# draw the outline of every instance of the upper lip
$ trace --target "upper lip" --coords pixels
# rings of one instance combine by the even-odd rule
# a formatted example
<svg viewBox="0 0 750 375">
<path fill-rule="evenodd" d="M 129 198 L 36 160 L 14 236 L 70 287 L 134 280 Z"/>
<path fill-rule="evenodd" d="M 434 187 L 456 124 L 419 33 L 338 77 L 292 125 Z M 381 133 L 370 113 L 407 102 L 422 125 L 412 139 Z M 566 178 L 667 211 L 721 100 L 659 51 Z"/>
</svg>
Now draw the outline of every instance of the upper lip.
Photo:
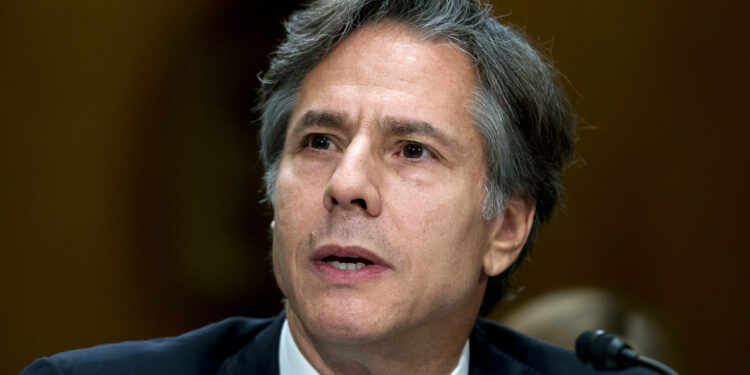
<svg viewBox="0 0 750 375">
<path fill-rule="evenodd" d="M 324 245 L 320 247 L 312 254 L 311 259 L 314 261 L 320 261 L 325 258 L 330 256 L 343 257 L 358 257 L 369 261 L 376 265 L 384 267 L 391 268 L 391 265 L 386 262 L 374 253 L 366 248 L 355 246 Z"/>
</svg>

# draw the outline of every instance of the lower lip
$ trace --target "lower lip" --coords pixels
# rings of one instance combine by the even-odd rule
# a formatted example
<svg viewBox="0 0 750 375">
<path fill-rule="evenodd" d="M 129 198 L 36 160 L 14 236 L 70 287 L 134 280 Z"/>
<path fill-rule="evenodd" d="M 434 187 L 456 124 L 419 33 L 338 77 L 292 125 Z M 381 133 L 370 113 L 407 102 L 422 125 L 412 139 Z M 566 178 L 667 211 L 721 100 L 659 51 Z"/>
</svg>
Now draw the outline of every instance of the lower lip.
<svg viewBox="0 0 750 375">
<path fill-rule="evenodd" d="M 370 281 L 380 277 L 390 269 L 379 265 L 368 265 L 360 269 L 352 270 L 342 270 L 334 267 L 323 261 L 315 261 L 313 263 L 316 270 L 329 282 L 342 283 L 349 283 Z"/>
</svg>

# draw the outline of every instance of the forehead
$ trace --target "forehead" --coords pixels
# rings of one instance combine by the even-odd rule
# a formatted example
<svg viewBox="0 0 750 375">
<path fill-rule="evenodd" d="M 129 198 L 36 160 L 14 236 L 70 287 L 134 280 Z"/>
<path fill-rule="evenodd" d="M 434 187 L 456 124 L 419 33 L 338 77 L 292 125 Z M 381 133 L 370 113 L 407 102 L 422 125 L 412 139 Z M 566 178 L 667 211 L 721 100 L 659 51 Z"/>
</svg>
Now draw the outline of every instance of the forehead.
<svg viewBox="0 0 750 375">
<path fill-rule="evenodd" d="M 426 40 L 407 26 L 392 21 L 363 27 L 346 38 L 315 67 L 303 80 L 293 116 L 300 116 L 309 110 L 329 111 L 343 114 L 355 121 L 366 114 L 382 118 L 408 118 L 445 127 L 471 124 L 470 108 L 476 85 L 476 72 L 467 55 L 456 45 L 448 42 Z"/>
</svg>

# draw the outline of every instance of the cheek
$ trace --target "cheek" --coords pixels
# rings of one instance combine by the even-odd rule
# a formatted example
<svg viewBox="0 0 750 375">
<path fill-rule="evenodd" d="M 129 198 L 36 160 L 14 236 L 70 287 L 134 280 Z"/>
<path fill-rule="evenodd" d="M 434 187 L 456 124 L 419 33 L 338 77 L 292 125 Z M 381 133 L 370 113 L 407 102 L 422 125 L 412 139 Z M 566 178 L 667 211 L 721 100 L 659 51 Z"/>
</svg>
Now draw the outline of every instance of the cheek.
<svg viewBox="0 0 750 375">
<path fill-rule="evenodd" d="M 325 165 L 311 165 L 303 163 L 296 163 L 292 160 L 288 162 L 283 161 L 279 168 L 279 174 L 276 185 L 274 214 L 277 226 L 286 230 L 305 227 L 305 223 L 310 224 L 310 216 L 320 215 L 320 211 L 324 210 L 323 201 L 323 196 L 327 181 Z"/>
<path fill-rule="evenodd" d="M 287 296 L 293 280 L 295 265 L 297 261 L 297 253 L 307 239 L 315 224 L 323 215 L 322 191 L 315 182 L 300 174 L 298 169 L 291 168 L 289 164 L 281 163 L 275 191 L 274 222 L 272 256 L 275 277 L 283 293 Z"/>
<path fill-rule="evenodd" d="M 425 252 L 430 252 L 429 259 L 441 258 L 444 262 L 454 265 L 463 263 L 478 255 L 484 242 L 482 235 L 485 224 L 481 217 L 481 193 L 467 184 L 444 184 L 437 183 L 421 185 L 418 189 L 407 188 L 391 195 L 396 198 L 391 200 L 390 207 L 400 238 L 409 238 L 406 246 L 425 247 Z"/>
<path fill-rule="evenodd" d="M 405 283 L 414 295 L 418 295 L 421 301 L 439 301 L 442 306 L 448 309 L 465 303 L 469 299 L 474 297 L 482 275 L 482 255 L 485 248 L 484 230 L 485 224 L 481 218 L 481 198 L 467 191 L 467 187 L 455 186 L 455 189 L 433 188 L 401 195 L 398 200 L 392 201 L 393 207 L 399 214 L 393 218 L 399 225 L 392 225 L 397 229 L 398 247 L 403 250 L 408 263 L 409 274 Z"/>
<path fill-rule="evenodd" d="M 280 251 L 281 245 L 281 241 L 274 231 L 272 250 L 272 258 L 273 272 L 277 285 L 285 296 L 288 296 L 289 291 L 287 285 L 289 285 L 288 279 L 289 275 L 289 267 L 284 252 Z"/>
</svg>

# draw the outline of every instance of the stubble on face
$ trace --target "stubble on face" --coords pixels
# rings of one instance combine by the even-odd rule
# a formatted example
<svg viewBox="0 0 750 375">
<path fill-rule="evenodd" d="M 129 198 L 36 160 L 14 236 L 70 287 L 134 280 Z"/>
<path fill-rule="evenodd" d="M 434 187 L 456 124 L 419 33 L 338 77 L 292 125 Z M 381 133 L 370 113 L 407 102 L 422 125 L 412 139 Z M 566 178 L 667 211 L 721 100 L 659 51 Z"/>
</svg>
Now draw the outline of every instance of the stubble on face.
<svg viewBox="0 0 750 375">
<path fill-rule="evenodd" d="M 328 215 L 326 219 L 320 223 L 318 228 L 311 231 L 308 236 L 307 247 L 310 249 L 314 249 L 319 246 L 327 240 L 334 239 L 339 242 L 344 243 L 363 243 L 368 244 L 373 247 L 386 254 L 394 254 L 394 247 L 390 242 L 387 235 L 381 230 L 377 222 L 366 222 L 357 217 L 348 217 L 340 215 Z"/>
</svg>

